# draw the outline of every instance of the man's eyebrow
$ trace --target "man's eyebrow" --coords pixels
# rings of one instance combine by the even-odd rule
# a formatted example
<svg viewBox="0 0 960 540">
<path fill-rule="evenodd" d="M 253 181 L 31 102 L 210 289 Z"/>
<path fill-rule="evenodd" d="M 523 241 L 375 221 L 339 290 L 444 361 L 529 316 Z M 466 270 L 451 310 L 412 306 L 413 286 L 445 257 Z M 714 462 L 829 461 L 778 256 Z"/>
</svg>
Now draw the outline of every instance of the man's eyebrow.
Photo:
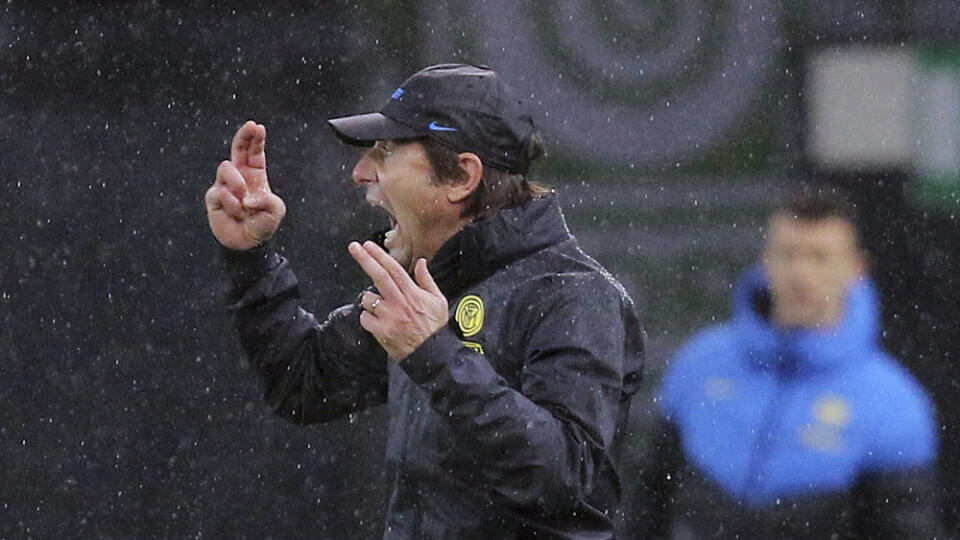
<svg viewBox="0 0 960 540">
<path fill-rule="evenodd" d="M 374 145 L 369 152 L 370 157 L 378 161 L 383 161 L 385 158 L 388 152 L 384 147 L 383 141 L 376 141 Z"/>
<path fill-rule="evenodd" d="M 375 143 L 371 151 L 371 156 L 375 159 L 382 161 L 388 157 L 395 149 L 395 145 L 392 141 L 386 140 L 377 140 Z"/>
</svg>

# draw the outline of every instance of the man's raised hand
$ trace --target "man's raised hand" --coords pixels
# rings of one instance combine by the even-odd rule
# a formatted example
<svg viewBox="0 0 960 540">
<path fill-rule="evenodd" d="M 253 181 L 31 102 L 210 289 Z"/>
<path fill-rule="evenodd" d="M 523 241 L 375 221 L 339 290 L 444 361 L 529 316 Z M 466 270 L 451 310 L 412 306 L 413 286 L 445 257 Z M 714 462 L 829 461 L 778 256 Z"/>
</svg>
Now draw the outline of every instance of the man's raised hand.
<svg viewBox="0 0 960 540">
<path fill-rule="evenodd" d="M 210 228 L 219 242 L 230 249 L 241 250 L 249 249 L 272 237 L 286 213 L 285 203 L 270 190 L 267 177 L 265 147 L 266 127 L 248 120 L 235 134 L 231 147 L 231 160 L 221 162 L 218 168 L 215 183 L 206 192 L 205 200 Z"/>
<path fill-rule="evenodd" d="M 402 360 L 408 356 L 433 334 L 447 324 L 448 312 L 448 301 L 434 281 L 427 268 L 426 260 L 421 258 L 415 265 L 415 281 L 395 259 L 373 242 L 358 243 L 353 241 L 348 248 L 349 252 L 373 281 L 380 295 L 369 292 L 364 293 L 361 303 L 364 309 L 360 316 L 360 325 L 373 335 L 394 361 Z"/>
</svg>

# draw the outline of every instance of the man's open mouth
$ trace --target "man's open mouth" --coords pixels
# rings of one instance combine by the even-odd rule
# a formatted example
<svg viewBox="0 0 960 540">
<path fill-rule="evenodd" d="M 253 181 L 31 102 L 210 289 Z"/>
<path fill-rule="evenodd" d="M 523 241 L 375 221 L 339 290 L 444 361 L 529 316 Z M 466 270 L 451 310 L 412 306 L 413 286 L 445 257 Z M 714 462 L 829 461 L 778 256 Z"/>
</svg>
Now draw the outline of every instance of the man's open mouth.
<svg viewBox="0 0 960 540">
<path fill-rule="evenodd" d="M 385 232 L 384 239 L 384 247 L 386 247 L 388 251 L 392 248 L 396 247 L 399 240 L 398 235 L 400 228 L 400 226 L 397 220 L 390 211 L 380 204 L 376 204 L 375 207 L 383 211 L 387 215 L 390 225 L 390 229 Z"/>
<path fill-rule="evenodd" d="M 386 232 L 384 238 L 384 245 L 388 250 L 388 251 L 395 247 L 399 241 L 399 233 L 400 227 L 396 220 L 391 219 L 391 229 Z"/>
</svg>

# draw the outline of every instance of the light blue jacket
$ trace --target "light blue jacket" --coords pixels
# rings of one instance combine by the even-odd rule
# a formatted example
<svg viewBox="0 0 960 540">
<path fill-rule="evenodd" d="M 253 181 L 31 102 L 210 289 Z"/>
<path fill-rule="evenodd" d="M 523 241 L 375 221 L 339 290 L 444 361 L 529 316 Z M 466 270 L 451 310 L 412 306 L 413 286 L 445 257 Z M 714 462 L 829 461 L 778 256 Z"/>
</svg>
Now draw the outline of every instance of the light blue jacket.
<svg viewBox="0 0 960 540">
<path fill-rule="evenodd" d="M 931 467 L 937 452 L 935 417 L 932 403 L 916 380 L 878 345 L 878 296 L 872 283 L 864 278 L 850 287 L 844 317 L 837 327 L 820 330 L 783 330 L 772 325 L 761 309 L 764 302 L 769 305 L 766 280 L 760 268 L 749 269 L 735 290 L 733 321 L 706 329 L 689 341 L 673 360 L 658 392 L 662 414 L 677 427 L 685 460 L 696 467 L 733 499 L 754 508 L 776 504 L 780 497 L 795 497 L 847 490 L 865 473 L 890 472 Z"/>
</svg>

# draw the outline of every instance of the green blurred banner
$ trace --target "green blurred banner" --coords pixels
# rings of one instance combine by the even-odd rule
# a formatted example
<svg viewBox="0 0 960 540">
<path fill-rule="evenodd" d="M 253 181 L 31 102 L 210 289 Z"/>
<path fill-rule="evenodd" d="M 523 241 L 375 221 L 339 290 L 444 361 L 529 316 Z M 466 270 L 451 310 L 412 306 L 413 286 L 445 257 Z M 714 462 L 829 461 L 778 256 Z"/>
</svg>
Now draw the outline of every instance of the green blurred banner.
<svg viewBox="0 0 960 540">
<path fill-rule="evenodd" d="M 914 201 L 927 209 L 937 211 L 956 211 L 960 206 L 960 46 L 926 46 L 918 49 L 915 80 L 914 123 L 918 152 L 915 159 L 916 177 L 908 190 Z"/>
</svg>

